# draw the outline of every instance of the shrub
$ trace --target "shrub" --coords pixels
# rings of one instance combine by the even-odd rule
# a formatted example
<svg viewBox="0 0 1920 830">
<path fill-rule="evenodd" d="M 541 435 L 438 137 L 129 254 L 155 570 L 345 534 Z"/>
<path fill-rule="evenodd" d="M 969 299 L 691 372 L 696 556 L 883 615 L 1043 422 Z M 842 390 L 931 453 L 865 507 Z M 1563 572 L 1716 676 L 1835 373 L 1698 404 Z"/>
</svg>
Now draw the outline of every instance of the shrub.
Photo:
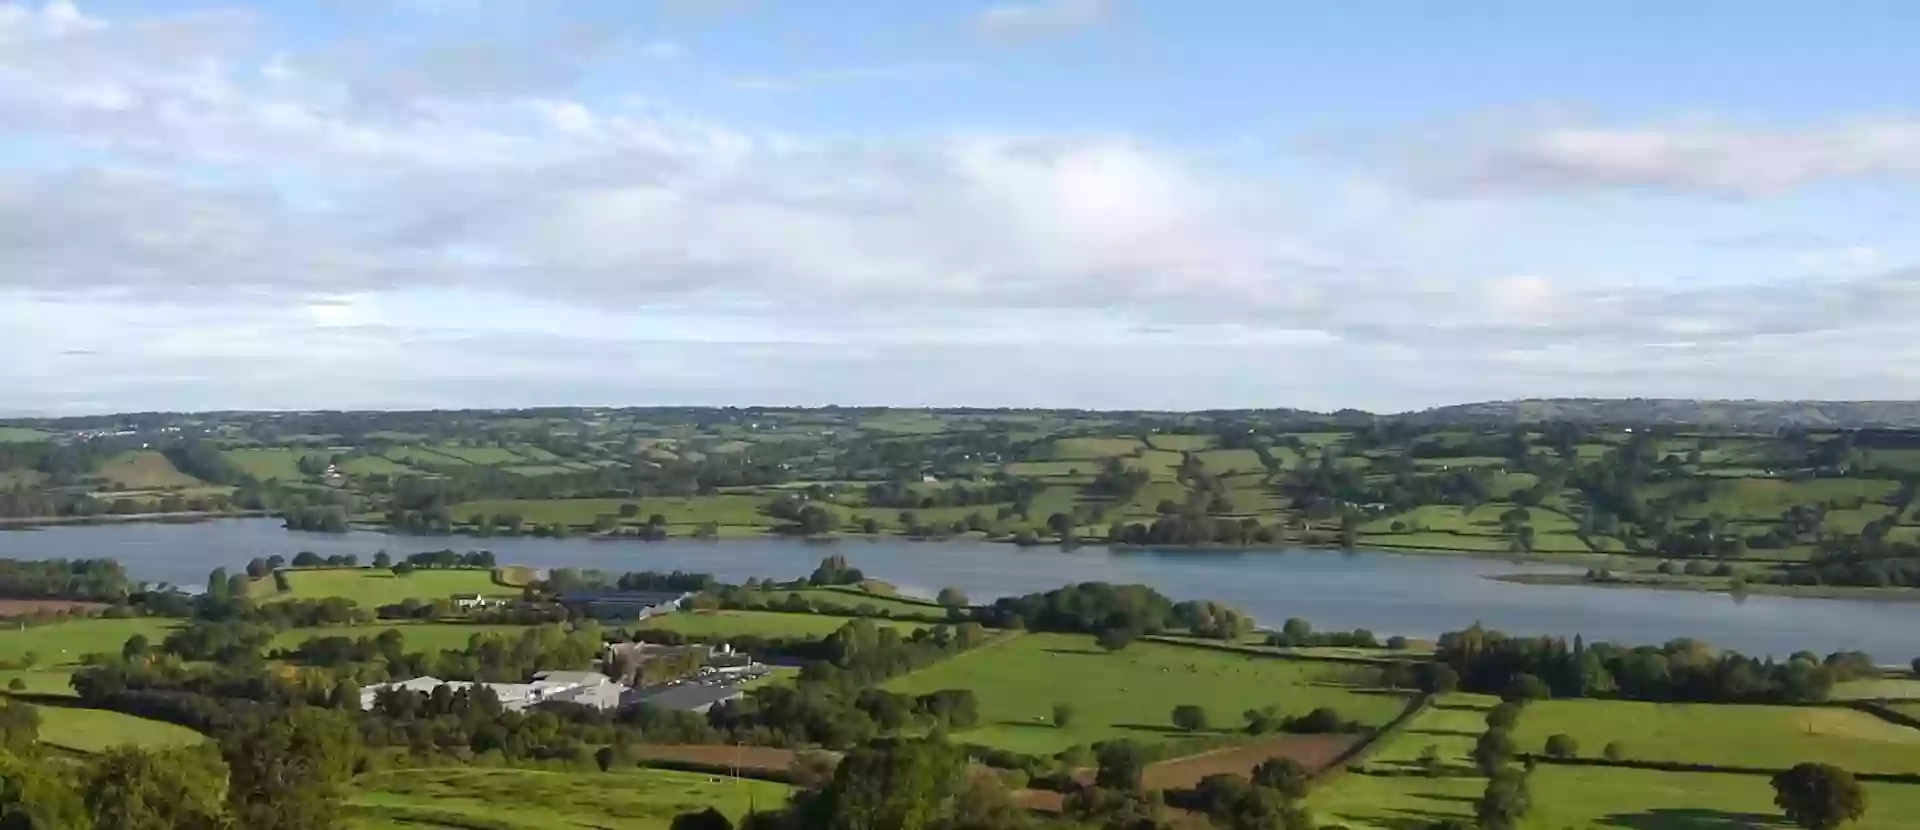
<svg viewBox="0 0 1920 830">
<path fill-rule="evenodd" d="M 1614 762 L 1619 762 L 1625 760 L 1626 756 L 1626 751 L 1624 745 L 1619 741 L 1611 741 L 1604 746 L 1602 753 L 1607 760 Z"/>
<path fill-rule="evenodd" d="M 1550 736 L 1545 743 L 1545 753 L 1551 757 L 1560 758 L 1570 758 L 1578 755 L 1578 742 L 1571 736 L 1563 733 Z"/>
</svg>

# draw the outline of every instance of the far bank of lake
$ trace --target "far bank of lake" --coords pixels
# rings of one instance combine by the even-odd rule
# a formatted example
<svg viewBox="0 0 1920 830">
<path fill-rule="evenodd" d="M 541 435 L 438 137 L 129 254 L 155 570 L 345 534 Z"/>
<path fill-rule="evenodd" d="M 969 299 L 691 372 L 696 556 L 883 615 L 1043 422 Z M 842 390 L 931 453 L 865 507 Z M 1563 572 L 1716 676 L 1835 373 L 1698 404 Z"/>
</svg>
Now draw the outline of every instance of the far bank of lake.
<svg viewBox="0 0 1920 830">
<path fill-rule="evenodd" d="M 601 569 L 606 571 L 675 570 L 707 572 L 727 581 L 804 576 L 827 554 L 842 554 L 868 574 L 924 596 L 951 585 L 978 602 L 1085 581 L 1148 584 L 1177 599 L 1217 599 L 1243 607 L 1268 626 L 1298 616 L 1323 629 L 1366 628 L 1380 634 L 1428 637 L 1475 623 L 1519 634 L 1549 634 L 1643 645 L 1687 636 L 1751 654 L 1783 656 L 1796 650 L 1864 650 L 1883 663 L 1920 657 L 1920 604 L 1756 595 L 1739 598 L 1704 592 L 1604 587 L 1580 584 L 1522 584 L 1488 578 L 1520 572 L 1558 581 L 1577 578 L 1581 570 L 1557 565 L 1434 555 L 1325 551 L 1111 550 L 1093 545 L 1070 551 L 973 542 L 923 543 L 894 538 L 815 542 L 776 539 L 676 540 L 649 543 L 537 538 L 410 537 L 363 531 L 340 534 L 288 533 L 273 519 L 236 519 L 182 524 L 114 524 L 54 527 L 0 534 L 0 558 L 114 558 L 141 580 L 198 585 L 217 566 L 237 570 L 251 558 L 310 551 L 320 555 L 355 554 L 364 563 L 380 550 L 398 554 L 445 548 L 493 550 L 503 564 Z"/>
</svg>

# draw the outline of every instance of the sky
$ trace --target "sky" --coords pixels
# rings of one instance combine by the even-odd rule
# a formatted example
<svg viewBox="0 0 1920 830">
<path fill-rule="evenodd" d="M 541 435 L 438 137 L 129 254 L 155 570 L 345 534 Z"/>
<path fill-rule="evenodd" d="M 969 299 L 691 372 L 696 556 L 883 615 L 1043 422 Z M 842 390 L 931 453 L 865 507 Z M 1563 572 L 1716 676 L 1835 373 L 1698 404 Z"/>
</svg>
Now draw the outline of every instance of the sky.
<svg viewBox="0 0 1920 830">
<path fill-rule="evenodd" d="M 0 414 L 65 414 L 144 410 L 502 407 L 544 405 L 897 405 L 1187 409 L 1263 407 L 1397 411 L 1479 400 L 1557 396 L 1872 399 L 1920 398 L 1920 103 L 1910 52 L 1920 6 L 1909 2 L 1272 2 L 1268 0 L 341 0 L 0 0 Z"/>
</svg>

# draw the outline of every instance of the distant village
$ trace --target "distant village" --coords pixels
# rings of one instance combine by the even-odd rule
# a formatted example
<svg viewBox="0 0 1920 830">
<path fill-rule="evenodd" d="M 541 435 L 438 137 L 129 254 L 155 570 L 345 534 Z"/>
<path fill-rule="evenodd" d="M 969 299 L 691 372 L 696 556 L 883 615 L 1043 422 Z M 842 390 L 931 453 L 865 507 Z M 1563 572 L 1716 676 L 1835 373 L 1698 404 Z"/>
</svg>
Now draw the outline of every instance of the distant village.
<svg viewBox="0 0 1920 830">
<path fill-rule="evenodd" d="M 366 686 L 361 691 L 360 708 L 371 711 L 383 695 L 402 693 L 431 694 L 442 686 L 457 694 L 481 686 L 492 692 L 507 711 L 520 711 L 543 703 L 566 703 L 613 711 L 643 704 L 666 709 L 704 713 L 717 704 L 743 698 L 747 682 L 771 674 L 772 668 L 727 645 L 692 644 L 676 645 L 623 642 L 607 644 L 601 658 L 602 671 L 543 671 L 519 683 L 490 683 L 441 679 L 428 676 Z M 631 623 L 679 610 L 692 593 L 636 591 L 582 591 L 562 595 L 558 600 L 578 615 L 604 622 Z M 464 611 L 477 610 L 500 601 L 477 595 L 453 596 L 454 606 Z"/>
</svg>

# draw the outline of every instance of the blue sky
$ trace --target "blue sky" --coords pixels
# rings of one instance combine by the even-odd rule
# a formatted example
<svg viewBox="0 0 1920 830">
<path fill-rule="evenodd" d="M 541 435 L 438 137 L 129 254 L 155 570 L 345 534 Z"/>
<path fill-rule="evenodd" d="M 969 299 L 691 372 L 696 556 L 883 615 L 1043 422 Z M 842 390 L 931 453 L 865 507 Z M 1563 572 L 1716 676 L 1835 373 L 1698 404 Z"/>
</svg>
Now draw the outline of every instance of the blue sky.
<svg viewBox="0 0 1920 830">
<path fill-rule="evenodd" d="M 265 3 L 0 0 L 0 258 L 0 409 L 16 413 L 156 409 L 763 403 L 1194 408 L 1280 406 L 1398 410 L 1487 398 L 1566 395 L 1880 399 L 1920 397 L 1920 345 L 1907 333 L 1920 308 L 1920 127 L 1909 53 L 1920 10 L 1907 3 L 1306 3 L 1089 0 L 859 2 L 772 0 L 311 0 Z"/>
</svg>

